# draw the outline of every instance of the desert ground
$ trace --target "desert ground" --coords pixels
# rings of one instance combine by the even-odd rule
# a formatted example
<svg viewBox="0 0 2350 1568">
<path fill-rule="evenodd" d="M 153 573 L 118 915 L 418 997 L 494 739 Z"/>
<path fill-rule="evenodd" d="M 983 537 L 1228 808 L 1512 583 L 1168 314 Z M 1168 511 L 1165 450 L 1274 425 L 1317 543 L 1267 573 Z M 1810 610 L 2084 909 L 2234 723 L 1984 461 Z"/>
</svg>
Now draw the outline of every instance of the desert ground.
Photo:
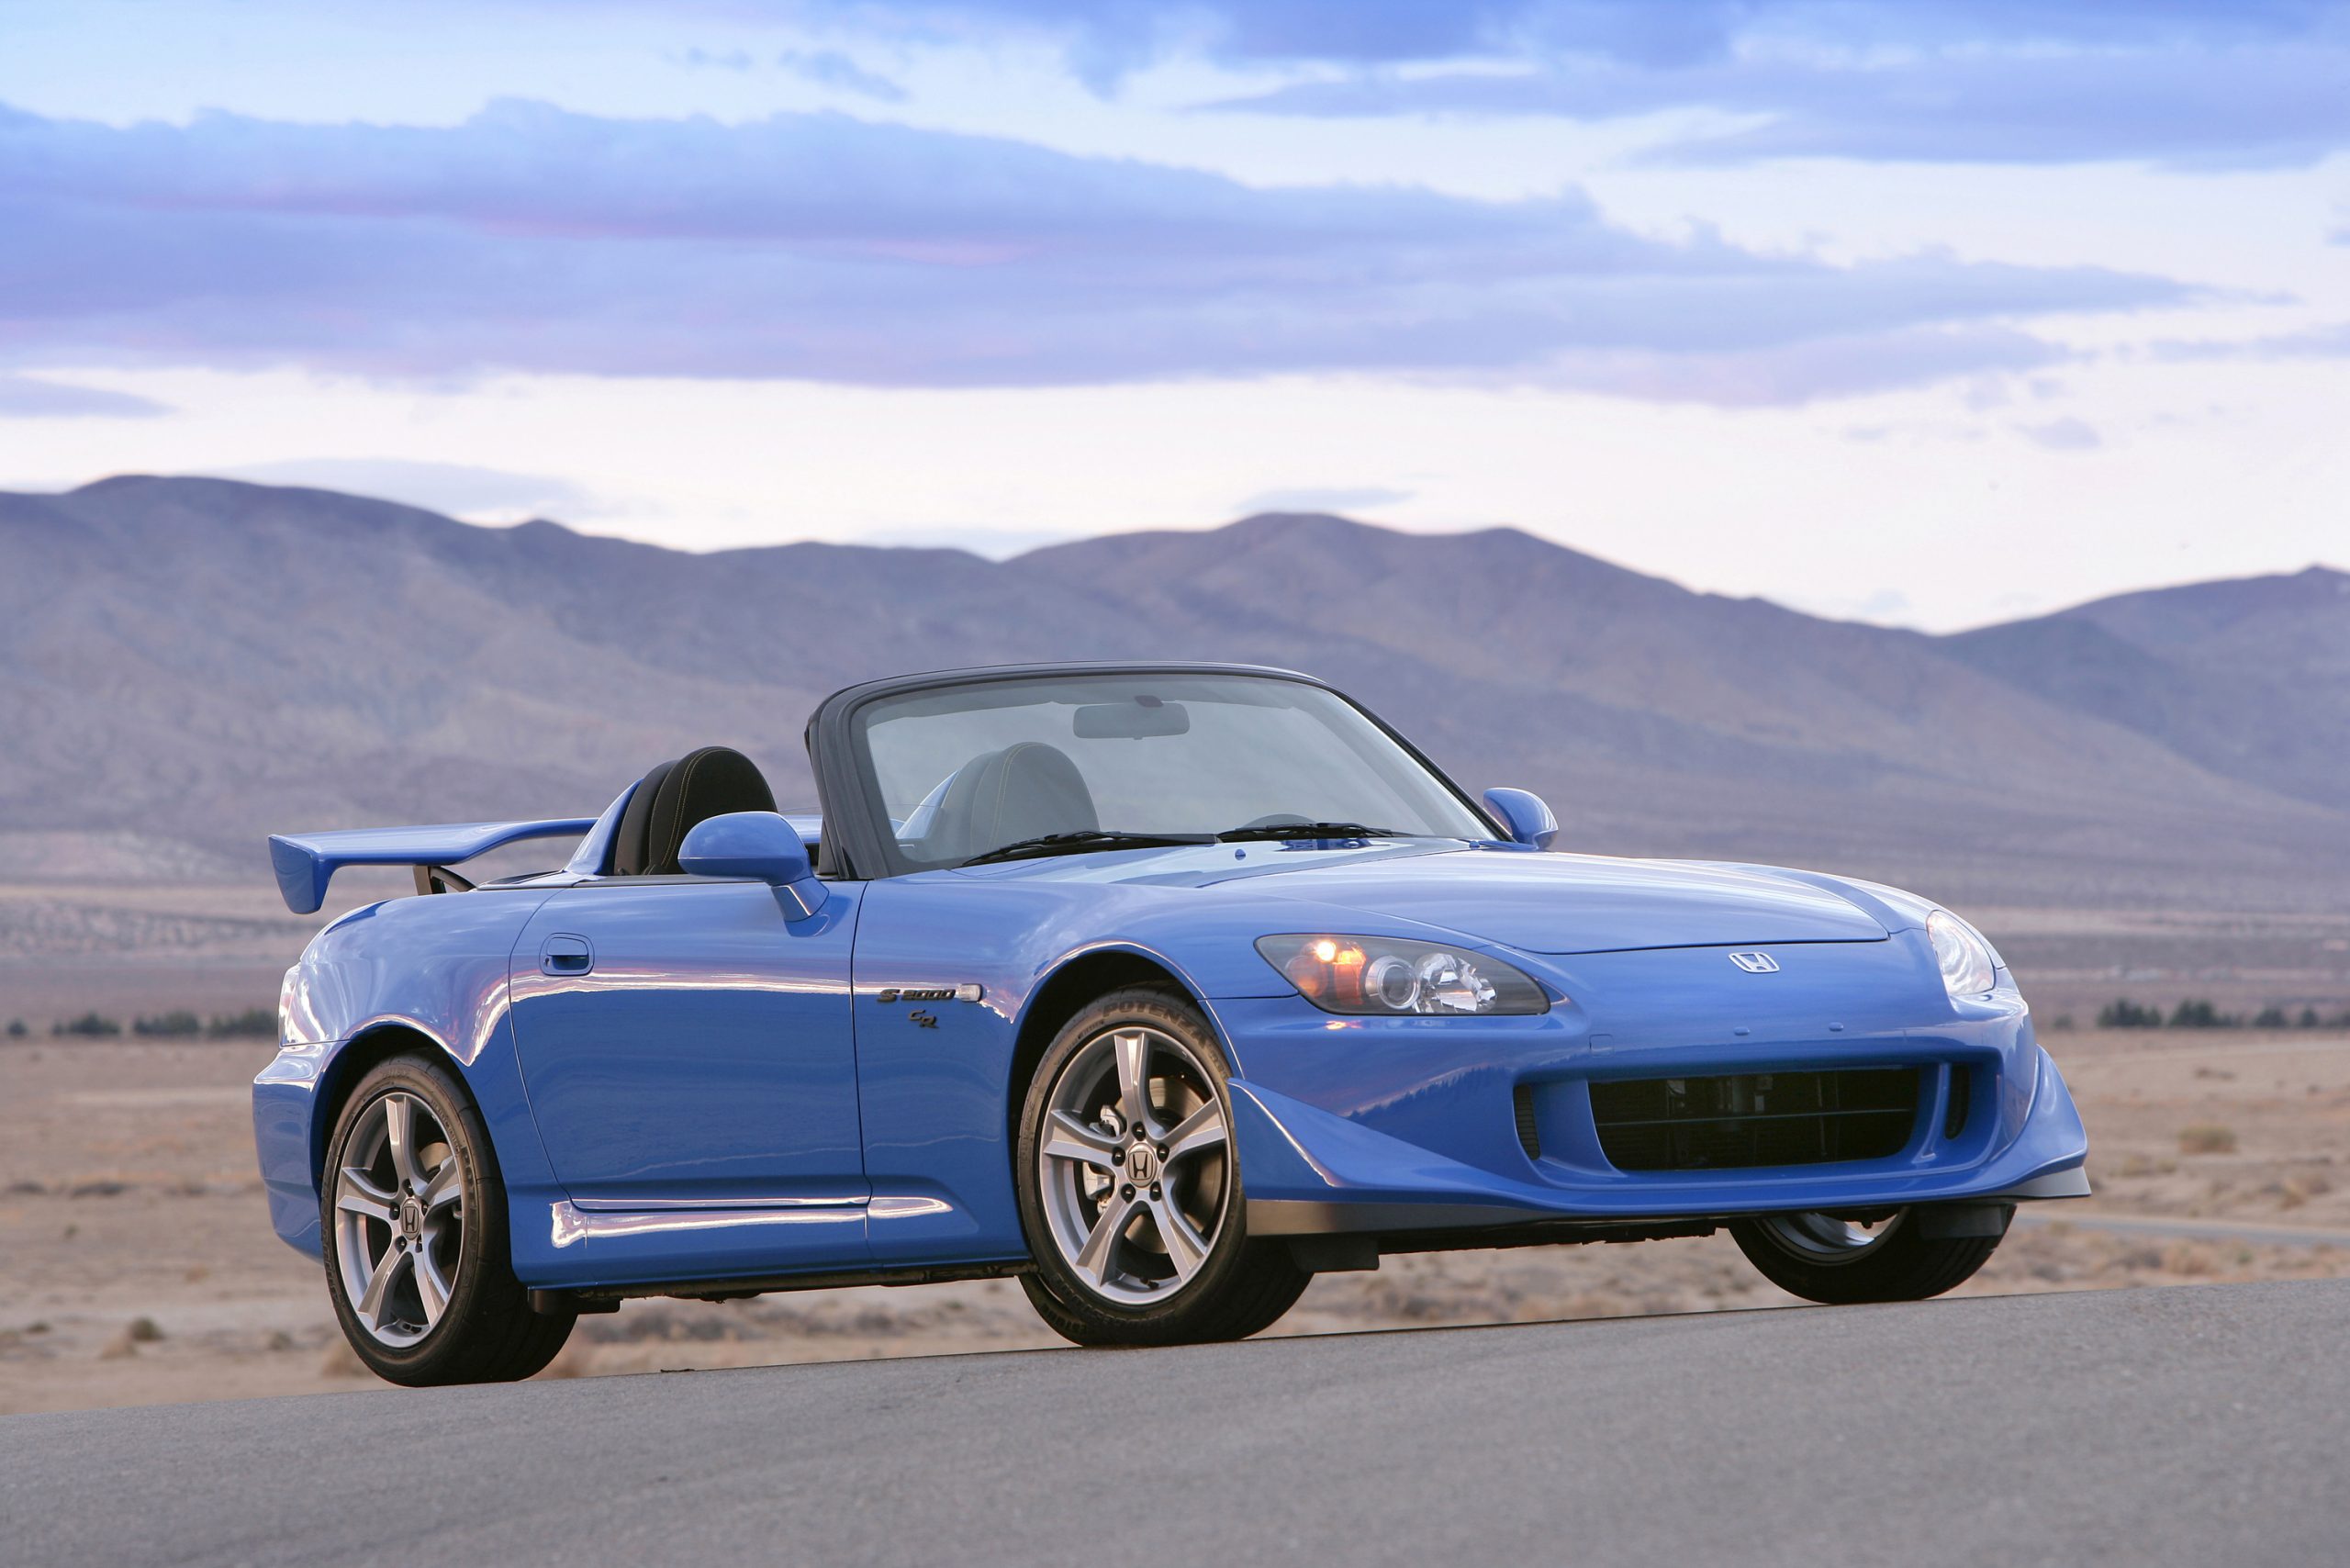
<svg viewBox="0 0 2350 1568">
<path fill-rule="evenodd" d="M 351 1389 L 367 1381 L 335 1333 L 319 1269 L 270 1233 L 251 1149 L 244 1085 L 271 1051 L 268 1042 L 60 1037 L 34 1032 L 0 1042 L 0 1413 Z M 2046 1034 L 2090 1123 L 2097 1197 L 2022 1222 L 1966 1293 L 1999 1294 L 2350 1274 L 2350 1033 L 2337 1030 L 2071 1030 Z M 1725 1235 L 1701 1240 L 1388 1258 L 1376 1273 L 1323 1276 L 1274 1333 L 1311 1334 L 1402 1327 L 1671 1313 L 1794 1305 L 1753 1273 Z M 586 1318 L 549 1377 L 1055 1346 L 1010 1281 L 772 1296 L 744 1303 L 632 1302 L 612 1316 Z"/>
<path fill-rule="evenodd" d="M 251 1146 L 246 1085 L 272 1051 L 269 1040 L 53 1036 L 50 1025 L 94 1010 L 122 1021 L 184 1008 L 207 1018 L 274 1003 L 278 975 L 322 917 L 290 918 L 267 887 L 23 877 L 0 884 L 0 1413 L 363 1387 L 366 1376 L 338 1339 L 317 1265 L 279 1244 L 268 1227 Z M 1994 1294 L 2350 1274 L 2350 1027 L 2098 1030 L 2098 1008 L 2121 995 L 2166 1010 L 2193 996 L 2244 1017 L 2271 1004 L 2334 1019 L 2350 1012 L 2350 916 L 2199 910 L 1966 909 L 2005 950 L 2089 1122 L 2096 1198 L 2027 1215 L 1968 1292 Z M 1321 1277 L 1276 1334 L 1786 1305 L 1793 1300 L 1760 1281 L 1726 1236 L 1671 1242 L 1388 1258 L 1377 1272 Z M 550 1377 L 1055 1345 L 1012 1282 L 778 1295 L 726 1305 L 648 1301 L 585 1320 Z M 398 890 L 397 879 L 352 877 L 336 907 Z"/>
</svg>

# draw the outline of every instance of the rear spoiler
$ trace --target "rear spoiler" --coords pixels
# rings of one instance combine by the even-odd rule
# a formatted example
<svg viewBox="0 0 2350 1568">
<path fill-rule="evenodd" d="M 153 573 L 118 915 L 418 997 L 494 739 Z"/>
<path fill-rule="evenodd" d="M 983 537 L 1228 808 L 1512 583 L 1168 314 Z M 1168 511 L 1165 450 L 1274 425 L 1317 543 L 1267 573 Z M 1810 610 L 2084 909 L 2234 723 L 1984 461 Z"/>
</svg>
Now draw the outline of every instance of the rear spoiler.
<svg viewBox="0 0 2350 1568">
<path fill-rule="evenodd" d="M 269 845 L 273 867 L 284 901 L 295 913 L 312 913 L 321 906 L 331 876 L 342 867 L 363 865 L 437 868 L 459 863 L 509 844 L 541 838 L 579 837 L 597 824 L 595 819 L 563 819 L 535 822 L 485 823 L 369 829 L 270 836 Z"/>
</svg>

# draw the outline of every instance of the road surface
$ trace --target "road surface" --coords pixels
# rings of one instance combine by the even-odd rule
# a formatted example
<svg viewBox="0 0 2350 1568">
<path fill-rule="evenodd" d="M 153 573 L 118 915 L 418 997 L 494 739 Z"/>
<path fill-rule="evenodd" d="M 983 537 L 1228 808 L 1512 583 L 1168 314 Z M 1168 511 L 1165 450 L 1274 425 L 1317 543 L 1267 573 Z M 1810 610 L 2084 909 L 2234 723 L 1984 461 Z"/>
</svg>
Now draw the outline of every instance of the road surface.
<svg viewBox="0 0 2350 1568">
<path fill-rule="evenodd" d="M 999 1354 L 295 1398 L 0 1418 L 0 1563 L 14 1564 L 1081 1564 L 1088 1568 L 1205 1568 L 1264 1562 L 1547 1568 L 1554 1564 L 2310 1564 L 2350 1562 L 2350 1281 L 2078 1294 L 1337 1336 L 1159 1351 Z"/>
</svg>

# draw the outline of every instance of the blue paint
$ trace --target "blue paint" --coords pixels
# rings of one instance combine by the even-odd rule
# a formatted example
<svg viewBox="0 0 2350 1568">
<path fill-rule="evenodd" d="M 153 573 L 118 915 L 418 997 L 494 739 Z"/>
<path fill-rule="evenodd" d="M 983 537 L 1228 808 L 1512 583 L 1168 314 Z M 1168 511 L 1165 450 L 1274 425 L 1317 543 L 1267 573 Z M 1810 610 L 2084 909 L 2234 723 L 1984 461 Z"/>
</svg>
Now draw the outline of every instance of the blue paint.
<svg viewBox="0 0 2350 1568">
<path fill-rule="evenodd" d="M 1498 788 L 1486 790 L 1483 800 L 1506 825 L 1513 842 L 1541 852 L 1551 849 L 1560 831 L 1554 813 L 1545 801 L 1530 791 L 1508 788 Z"/>
<path fill-rule="evenodd" d="M 331 876 L 341 868 L 353 865 L 453 866 L 506 845 L 534 839 L 579 836 L 599 826 L 596 819 L 558 819 L 550 821 L 488 823 L 274 835 L 268 840 L 273 867 L 283 898 L 292 912 L 312 913 L 321 906 Z"/>
<path fill-rule="evenodd" d="M 1243 1189 L 1286 1227 L 1437 1229 L 1475 1247 L 1479 1226 L 1530 1218 L 1667 1218 L 1986 1197 L 2084 1162 L 2081 1123 L 2004 967 L 1986 999 L 1947 996 L 1922 926 L 1933 905 L 1900 890 L 1778 868 L 1537 854 L 1557 824 L 1533 796 L 1496 790 L 1485 799 L 1508 840 L 1372 839 L 1281 843 L 1263 857 L 1216 843 L 1026 859 L 870 879 L 813 878 L 809 860 L 820 820 L 740 812 L 693 828 L 677 877 L 616 878 L 603 870 L 625 791 L 599 820 L 303 835 L 272 841 L 289 904 L 313 900 L 341 864 L 453 861 L 517 837 L 586 834 L 566 872 L 462 894 L 397 899 L 352 913 L 322 931 L 286 979 L 284 1047 L 254 1083 L 254 1129 L 274 1225 L 289 1244 L 318 1250 L 319 1170 L 336 1098 L 375 1049 L 397 1038 L 442 1055 L 478 1103 L 508 1190 L 515 1270 L 532 1286 L 639 1285 L 1024 1259 L 1011 1156 L 1023 1033 L 1043 988 L 1069 965 L 1107 953 L 1156 964 L 1200 1005 L 1225 1046 Z M 1839 1068 L 1910 1067 L 1924 1088 L 1912 1137 L 1891 1157 L 1830 1166 L 1628 1172 L 1604 1159 L 1590 1108 L 1595 1081 Z M 1539 1016 L 1340 1018 L 1312 1006 L 1253 947 L 1259 935 L 1304 933 L 1418 939 L 1506 960 L 1552 996 Z M 1542 1153 L 1529 1158 L 1515 1120 L 1518 1092 L 1528 1095 Z M 823 720 L 813 727 L 820 778 L 839 774 Z M 1729 961 L 1729 951 L 1767 951 L 1779 969 L 1755 975 Z M 832 790 L 827 812 L 845 823 L 861 802 Z M 976 985 L 979 1000 L 904 1000 Z"/>
</svg>

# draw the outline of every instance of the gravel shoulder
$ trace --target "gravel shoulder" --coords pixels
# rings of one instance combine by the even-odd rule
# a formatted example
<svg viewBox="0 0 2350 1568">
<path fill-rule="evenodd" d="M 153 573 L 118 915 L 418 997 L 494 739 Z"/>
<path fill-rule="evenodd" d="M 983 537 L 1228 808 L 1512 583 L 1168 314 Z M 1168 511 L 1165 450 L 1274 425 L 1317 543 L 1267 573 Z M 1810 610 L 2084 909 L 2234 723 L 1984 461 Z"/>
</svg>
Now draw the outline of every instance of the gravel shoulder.
<svg viewBox="0 0 2350 1568">
<path fill-rule="evenodd" d="M 36 1039 L 0 1043 L 0 1414 L 373 1388 L 335 1333 L 319 1271 L 269 1232 L 251 1148 L 245 1085 L 268 1051 L 251 1042 Z M 2081 1103 L 2091 1131 L 2097 1197 L 2078 1206 L 2053 1206 L 2017 1229 L 1964 1294 L 2002 1294 L 2350 1275 L 2350 1249 L 2300 1233 L 2350 1233 L 2350 1036 L 2167 1031 L 2052 1032 L 2047 1037 Z M 1323 1276 L 1274 1335 L 1321 1335 L 1365 1329 L 1657 1316 L 1792 1305 L 1719 1237 L 1673 1242 L 1393 1257 L 1375 1273 Z M 548 1380 L 660 1371 L 1058 1348 L 1010 1281 L 769 1296 L 740 1304 L 644 1301 L 584 1322 Z"/>
</svg>

